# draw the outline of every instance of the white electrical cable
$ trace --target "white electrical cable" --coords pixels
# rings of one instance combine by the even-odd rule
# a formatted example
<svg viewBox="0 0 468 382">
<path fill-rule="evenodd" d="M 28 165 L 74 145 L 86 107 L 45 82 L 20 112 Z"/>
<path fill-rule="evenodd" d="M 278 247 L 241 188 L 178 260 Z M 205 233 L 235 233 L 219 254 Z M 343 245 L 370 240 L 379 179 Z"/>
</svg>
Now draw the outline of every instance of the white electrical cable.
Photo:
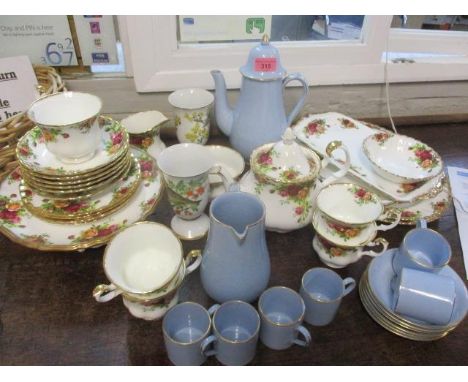
<svg viewBox="0 0 468 382">
<path fill-rule="evenodd" d="M 385 87 L 386 95 L 386 101 L 388 116 L 390 120 L 393 131 L 397 134 L 397 130 L 394 123 L 391 113 L 390 103 L 389 92 L 388 68 L 388 59 L 389 39 L 390 33 L 388 33 L 386 43 L 385 57 L 384 72 Z"/>
</svg>

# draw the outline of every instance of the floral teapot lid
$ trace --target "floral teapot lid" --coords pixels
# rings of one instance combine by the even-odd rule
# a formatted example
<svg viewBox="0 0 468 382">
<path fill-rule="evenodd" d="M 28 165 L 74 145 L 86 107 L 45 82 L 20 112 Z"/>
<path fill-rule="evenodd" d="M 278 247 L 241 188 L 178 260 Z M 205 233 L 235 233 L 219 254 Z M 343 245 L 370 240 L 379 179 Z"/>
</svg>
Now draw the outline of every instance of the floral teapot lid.
<svg viewBox="0 0 468 382">
<path fill-rule="evenodd" d="M 270 44 L 268 35 L 264 35 L 260 44 L 251 49 L 246 64 L 239 69 L 242 75 L 251 79 L 261 81 L 268 81 L 281 79 L 286 75 L 286 71 L 281 64 L 279 52 L 277 48 Z"/>
<path fill-rule="evenodd" d="M 320 170 L 320 160 L 316 154 L 311 150 L 303 148 L 295 142 L 295 136 L 291 128 L 287 128 L 282 137 L 282 141 L 272 144 L 265 145 L 258 148 L 252 153 L 251 160 L 251 167 L 256 176 L 262 178 L 268 182 L 291 183 L 301 183 L 310 181 L 315 179 Z"/>
</svg>

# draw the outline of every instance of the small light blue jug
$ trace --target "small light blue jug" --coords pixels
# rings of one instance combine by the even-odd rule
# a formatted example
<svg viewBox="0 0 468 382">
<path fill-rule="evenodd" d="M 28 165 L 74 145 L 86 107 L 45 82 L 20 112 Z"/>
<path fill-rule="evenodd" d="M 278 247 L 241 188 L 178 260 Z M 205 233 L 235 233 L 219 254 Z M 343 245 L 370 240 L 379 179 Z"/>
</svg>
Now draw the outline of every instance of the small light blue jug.
<svg viewBox="0 0 468 382">
<path fill-rule="evenodd" d="M 210 71 L 215 83 L 215 114 L 217 123 L 222 132 L 230 137 L 230 144 L 247 159 L 255 148 L 264 144 L 278 141 L 284 132 L 301 110 L 309 93 L 308 84 L 301 73 L 292 73 L 286 77 L 286 70 L 282 67 L 278 50 L 270 44 L 266 35 L 262 42 L 251 50 L 246 64 L 240 68 L 242 79 L 240 94 L 236 107 L 232 109 L 228 104 L 226 86 L 222 73 L 218 70 Z M 292 81 L 299 81 L 303 87 L 303 94 L 289 115 L 286 117 L 283 96 L 285 86 Z"/>
<path fill-rule="evenodd" d="M 263 202 L 255 195 L 239 191 L 239 185 L 234 183 L 229 191 L 219 196 L 210 205 L 210 227 L 207 242 L 203 254 L 203 258 L 200 270 L 202 284 L 207 294 L 213 299 L 221 303 L 231 300 L 254 301 L 267 287 L 270 275 L 270 262 L 265 235 L 265 208 Z"/>
</svg>

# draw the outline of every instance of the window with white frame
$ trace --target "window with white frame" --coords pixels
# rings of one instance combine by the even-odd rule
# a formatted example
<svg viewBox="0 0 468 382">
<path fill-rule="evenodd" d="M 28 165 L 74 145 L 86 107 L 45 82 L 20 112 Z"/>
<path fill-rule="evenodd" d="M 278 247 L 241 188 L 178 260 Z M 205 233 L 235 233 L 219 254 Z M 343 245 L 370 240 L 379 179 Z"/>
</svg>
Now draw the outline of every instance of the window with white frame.
<svg viewBox="0 0 468 382">
<path fill-rule="evenodd" d="M 454 80 L 468 80 L 468 32 L 463 29 L 466 21 L 464 15 L 450 20 L 450 28 L 446 27 L 447 21 L 438 15 L 444 27 L 438 29 L 433 25 L 438 25 L 432 16 L 419 16 L 419 21 L 413 16 L 250 16 L 119 16 L 120 21 L 126 24 L 121 33 L 127 33 L 124 42 L 127 58 L 130 63 L 138 92 L 167 91 L 182 87 L 193 86 L 209 88 L 213 87 L 210 70 L 219 69 L 224 72 L 228 88 L 240 87 L 241 78 L 238 68 L 245 62 L 248 52 L 258 41 L 264 33 L 270 34 L 273 42 L 279 49 L 284 67 L 290 72 L 302 72 L 312 85 L 352 84 L 359 83 L 380 83 L 384 81 L 384 69 L 387 62 L 389 81 L 395 82 Z"/>
</svg>

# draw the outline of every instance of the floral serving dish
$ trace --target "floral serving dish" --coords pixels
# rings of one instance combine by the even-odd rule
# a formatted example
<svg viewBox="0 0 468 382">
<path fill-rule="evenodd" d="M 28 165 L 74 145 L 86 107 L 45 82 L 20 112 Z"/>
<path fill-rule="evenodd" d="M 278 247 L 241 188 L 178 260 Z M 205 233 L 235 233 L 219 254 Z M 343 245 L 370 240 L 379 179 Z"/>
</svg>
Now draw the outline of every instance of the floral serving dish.
<svg viewBox="0 0 468 382">
<path fill-rule="evenodd" d="M 293 127 L 297 139 L 323 156 L 326 155 L 326 147 L 329 141 L 340 139 L 348 149 L 351 160 L 349 175 L 354 177 L 350 181 L 354 183 L 358 181 L 363 185 L 378 191 L 381 199 L 389 202 L 414 203 L 421 197 L 423 197 L 439 184 L 439 177 L 435 177 L 425 182 L 421 181 L 413 183 L 403 183 L 393 182 L 377 174 L 362 150 L 362 143 L 368 137 L 380 132 L 390 133 L 389 131 L 378 126 L 359 121 L 339 113 L 331 112 L 322 114 L 308 115 L 299 120 Z M 336 156 L 340 160 L 344 160 L 343 155 L 340 159 L 338 152 Z"/>
<path fill-rule="evenodd" d="M 51 223 L 30 213 L 21 201 L 20 190 L 21 175 L 16 169 L 0 182 L 0 232 L 15 242 L 30 248 L 46 251 L 63 251 L 82 250 L 86 248 L 103 245 L 121 229 L 137 221 L 142 220 L 152 212 L 157 204 L 163 187 L 155 160 L 142 150 L 132 147 L 131 152 L 137 159 L 140 165 L 142 181 L 136 192 L 123 207 L 105 218 L 86 223 L 71 224 Z"/>
<path fill-rule="evenodd" d="M 443 169 L 442 159 L 434 150 L 418 140 L 403 135 L 381 132 L 366 138 L 363 142 L 363 152 L 369 160 L 374 170 L 381 176 L 393 182 L 400 183 L 413 183 L 426 181 L 440 174 Z"/>
<path fill-rule="evenodd" d="M 240 182 L 240 190 L 256 194 L 266 205 L 266 228 L 273 231 L 286 232 L 306 226 L 312 219 L 313 204 L 318 190 L 345 175 L 349 167 L 349 161 L 341 166 L 340 170 L 319 181 L 318 176 L 322 168 L 329 164 L 328 156 L 322 162 L 314 151 L 300 146 L 295 142 L 291 129 L 287 128 L 282 141 L 261 146 L 253 151 L 250 160 L 251 170 L 244 175 Z M 337 141 L 330 143 L 328 147 L 328 155 L 332 155 L 333 151 L 340 149 L 344 151 L 346 157 L 346 148 Z"/>
</svg>

